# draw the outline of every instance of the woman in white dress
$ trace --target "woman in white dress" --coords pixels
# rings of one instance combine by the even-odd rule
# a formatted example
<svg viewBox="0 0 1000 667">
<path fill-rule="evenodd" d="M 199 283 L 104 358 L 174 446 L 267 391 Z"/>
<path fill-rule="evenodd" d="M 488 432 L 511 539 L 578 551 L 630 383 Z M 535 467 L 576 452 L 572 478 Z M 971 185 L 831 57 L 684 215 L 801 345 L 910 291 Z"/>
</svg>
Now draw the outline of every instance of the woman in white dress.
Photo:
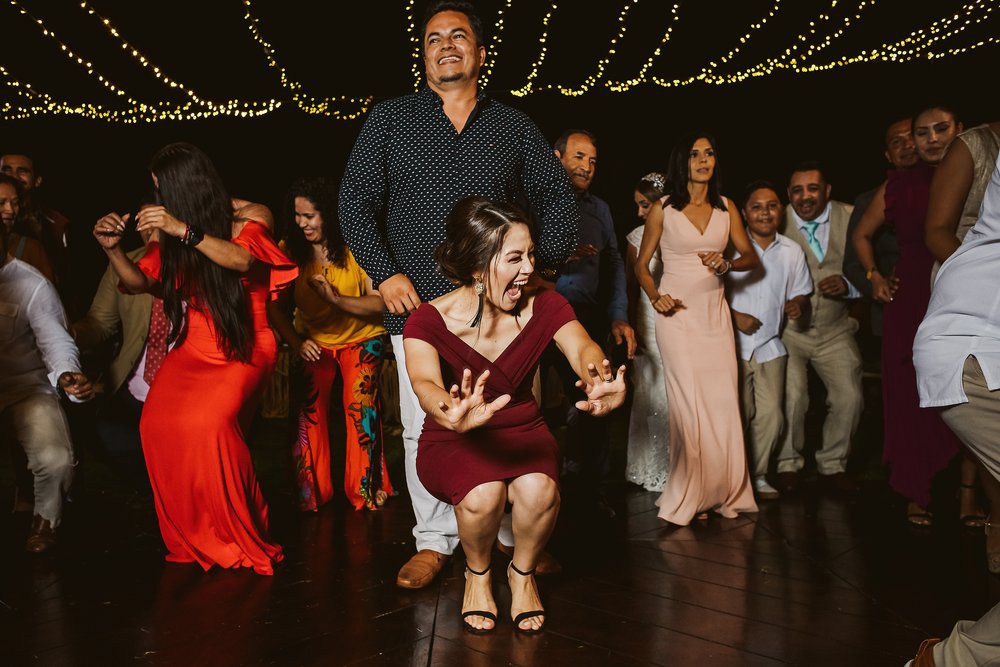
<svg viewBox="0 0 1000 667">
<path fill-rule="evenodd" d="M 631 322 L 637 336 L 637 347 L 633 365 L 634 392 L 629 425 L 626 471 L 626 479 L 650 491 L 661 492 L 668 475 L 668 452 L 669 436 L 666 393 L 664 389 L 663 367 L 660 353 L 656 344 L 654 325 L 656 314 L 650 302 L 640 294 L 634 272 L 643 233 L 644 225 L 639 225 L 626 236 L 625 260 L 628 285 Z M 665 185 L 665 175 L 653 172 L 641 178 L 635 188 L 634 197 L 639 218 L 645 221 L 652 204 L 662 198 Z M 658 284 L 663 268 L 658 249 L 648 264 L 650 272 Z"/>
</svg>

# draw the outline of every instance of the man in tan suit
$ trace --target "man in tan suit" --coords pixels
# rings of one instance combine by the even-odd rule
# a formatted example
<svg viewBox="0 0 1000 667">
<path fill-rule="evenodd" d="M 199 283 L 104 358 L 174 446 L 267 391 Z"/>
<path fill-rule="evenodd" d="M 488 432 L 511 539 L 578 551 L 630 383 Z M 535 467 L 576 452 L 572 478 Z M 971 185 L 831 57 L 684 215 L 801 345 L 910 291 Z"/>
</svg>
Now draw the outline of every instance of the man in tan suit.
<svg viewBox="0 0 1000 667">
<path fill-rule="evenodd" d="M 858 424 L 863 406 L 861 385 L 862 361 L 854 336 L 859 324 L 848 316 L 849 300 L 861 297 L 860 293 L 843 275 L 843 265 L 849 220 L 853 209 L 852 205 L 830 200 L 831 187 L 818 163 L 804 163 L 793 169 L 788 186 L 789 207 L 786 212 L 784 235 L 802 247 L 816 289 L 811 298 L 811 312 L 808 321 L 794 321 L 785 328 L 782 340 L 788 351 L 786 378 L 785 406 L 787 427 L 780 448 L 777 465 L 777 483 L 779 490 L 792 491 L 799 483 L 799 471 L 803 468 L 804 425 L 808 404 L 807 364 L 811 365 L 826 387 L 828 412 L 824 425 L 821 447 L 815 455 L 819 477 L 840 492 L 851 492 L 855 487 L 845 472 L 853 434 Z"/>
</svg>

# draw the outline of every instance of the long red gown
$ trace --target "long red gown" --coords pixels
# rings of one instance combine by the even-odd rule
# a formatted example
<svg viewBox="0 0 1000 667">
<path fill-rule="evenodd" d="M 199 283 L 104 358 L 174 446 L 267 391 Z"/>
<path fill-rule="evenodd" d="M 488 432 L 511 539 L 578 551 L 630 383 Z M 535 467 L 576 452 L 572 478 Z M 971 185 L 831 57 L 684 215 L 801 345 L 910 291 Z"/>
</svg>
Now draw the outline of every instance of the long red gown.
<svg viewBox="0 0 1000 667">
<path fill-rule="evenodd" d="M 226 359 L 218 345 L 210 316 L 194 301 L 187 307 L 187 338 L 167 354 L 150 389 L 141 417 L 140 432 L 161 532 L 170 562 L 197 562 L 205 571 L 217 564 L 224 568 L 251 567 L 259 574 L 273 575 L 273 563 L 282 560 L 281 546 L 268 542 L 268 510 L 258 485 L 244 434 L 249 427 L 265 381 L 274 369 L 277 343 L 266 318 L 266 302 L 297 277 L 297 268 L 275 245 L 264 225 L 248 221 L 233 242 L 247 249 L 256 260 L 242 281 L 248 296 L 253 322 L 254 342 L 250 365 Z M 158 244 L 152 242 L 138 266 L 146 274 L 159 281 L 160 255 Z"/>
<path fill-rule="evenodd" d="M 465 368 L 469 368 L 475 380 L 487 369 L 491 372 L 484 391 L 487 402 L 505 394 L 511 394 L 511 401 L 494 415 L 484 426 L 465 433 L 457 433 L 441 426 L 430 416 L 426 417 L 418 444 L 417 469 L 420 480 L 429 492 L 444 502 L 456 505 L 475 487 L 487 482 L 511 479 L 529 473 L 542 472 L 558 483 L 558 445 L 541 416 L 532 392 L 532 381 L 540 356 L 560 327 L 575 318 L 575 313 L 567 301 L 555 291 L 541 289 L 535 298 L 531 317 L 507 348 L 492 362 L 448 330 L 440 313 L 432 304 L 422 304 L 407 318 L 403 337 L 423 340 L 436 348 L 441 358 L 443 379 L 446 388 L 460 382 Z"/>
</svg>

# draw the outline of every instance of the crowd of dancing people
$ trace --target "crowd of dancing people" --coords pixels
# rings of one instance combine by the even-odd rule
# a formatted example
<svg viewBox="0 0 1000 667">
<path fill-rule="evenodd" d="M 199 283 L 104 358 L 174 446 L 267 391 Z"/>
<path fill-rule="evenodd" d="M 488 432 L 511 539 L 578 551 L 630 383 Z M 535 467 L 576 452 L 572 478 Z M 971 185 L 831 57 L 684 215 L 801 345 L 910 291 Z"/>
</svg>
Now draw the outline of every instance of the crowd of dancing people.
<svg viewBox="0 0 1000 667">
<path fill-rule="evenodd" d="M 107 213 L 91 230 L 109 265 L 86 315 L 67 321 L 67 219 L 38 199 L 39 177 L 30 156 L 9 154 L 0 158 L 0 406 L 18 457 L 18 508 L 34 513 L 25 548 L 37 553 L 53 549 L 74 467 L 72 438 L 61 401 L 91 400 L 96 384 L 81 371 L 80 354 L 116 339 L 116 355 L 101 374 L 97 430 L 108 461 L 125 483 L 152 497 L 168 561 L 272 573 L 284 553 L 270 538 L 268 512 L 247 447 L 248 431 L 283 344 L 296 362 L 296 438 L 288 445 L 302 511 L 315 511 L 336 497 L 330 441 L 334 418 L 345 420 L 344 496 L 357 510 L 379 510 L 405 484 L 414 511 L 416 552 L 397 574 L 400 588 L 427 587 L 460 543 L 467 563 L 462 619 L 471 632 L 490 632 L 499 621 L 490 578 L 493 549 L 507 553 L 513 624 L 522 632 L 539 632 L 546 619 L 535 578 L 561 568 L 545 547 L 560 512 L 560 481 L 573 476 L 594 510 L 614 517 L 603 491 L 612 476 L 606 415 L 628 405 L 627 480 L 658 494 L 658 516 L 675 526 L 748 513 L 801 487 L 810 368 L 825 387 L 827 411 L 814 456 L 819 482 L 840 495 L 858 491 L 846 467 L 863 406 L 857 303 L 872 304 L 866 318 L 881 341 L 883 454 L 890 486 L 908 502 L 904 519 L 920 530 L 943 518 L 932 509 L 931 486 L 953 464 L 960 470 L 958 518 L 965 527 L 986 532 L 987 567 L 1000 575 L 1000 528 L 987 511 L 1000 507 L 1000 443 L 995 426 L 1000 395 L 1000 317 L 994 285 L 1000 245 L 1000 123 L 965 129 L 955 109 L 937 103 L 890 123 L 885 132 L 886 181 L 850 204 L 835 200 L 829 171 L 820 161 L 789 165 L 786 182 L 755 181 L 724 195 L 720 173 L 724 150 L 708 132 L 689 133 L 675 144 L 664 169 L 638 178 L 633 195 L 639 220 L 620 250 L 609 205 L 589 191 L 597 169 L 598 137 L 585 129 L 568 129 L 551 145 L 526 115 L 485 95 L 477 83 L 485 52 L 482 24 L 465 2 L 438 2 L 422 23 L 426 88 L 372 107 L 339 178 L 305 177 L 292 184 L 277 223 L 267 206 L 231 197 L 209 156 L 191 143 L 167 144 L 150 160 L 151 196 L 136 211 Z M 391 350 L 396 365 L 406 480 L 390 480 L 386 454 L 383 359 Z M 563 402 L 565 435 L 560 446 L 546 417 L 552 394 Z"/>
</svg>

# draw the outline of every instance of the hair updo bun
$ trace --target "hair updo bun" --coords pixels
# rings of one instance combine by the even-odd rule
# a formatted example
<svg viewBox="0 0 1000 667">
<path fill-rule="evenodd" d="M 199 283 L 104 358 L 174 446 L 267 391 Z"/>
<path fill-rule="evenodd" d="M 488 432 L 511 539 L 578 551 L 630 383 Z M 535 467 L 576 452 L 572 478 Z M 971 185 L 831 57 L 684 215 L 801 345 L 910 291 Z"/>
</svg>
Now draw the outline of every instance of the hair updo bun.
<svg viewBox="0 0 1000 667">
<path fill-rule="evenodd" d="M 534 231 L 526 215 L 518 208 L 510 204 L 492 201 L 485 197 L 476 195 L 464 198 L 457 202 L 446 219 L 446 239 L 435 248 L 434 256 L 440 273 L 457 285 L 471 285 L 477 272 L 485 272 L 490 262 L 502 247 L 508 229 L 514 224 L 526 224 L 534 239 Z"/>
</svg>

